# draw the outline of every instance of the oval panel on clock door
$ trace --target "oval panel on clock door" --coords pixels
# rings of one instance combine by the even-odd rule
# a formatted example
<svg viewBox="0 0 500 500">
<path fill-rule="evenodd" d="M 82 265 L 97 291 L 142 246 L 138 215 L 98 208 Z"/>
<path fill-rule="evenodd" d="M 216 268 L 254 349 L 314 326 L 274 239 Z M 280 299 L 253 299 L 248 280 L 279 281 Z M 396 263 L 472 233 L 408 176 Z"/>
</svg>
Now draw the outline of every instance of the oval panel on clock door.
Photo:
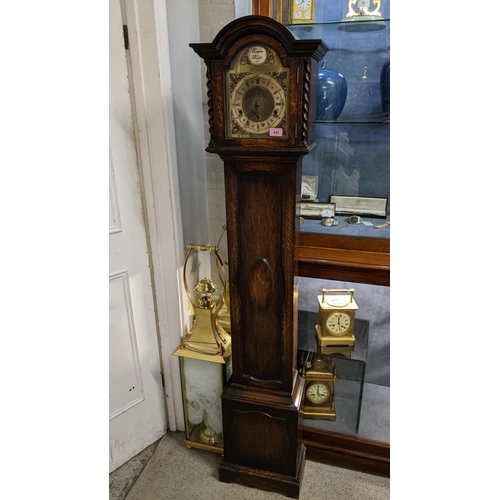
<svg viewBox="0 0 500 500">
<path fill-rule="evenodd" d="M 249 271 L 248 282 L 248 294 L 251 306 L 259 311 L 264 311 L 269 308 L 272 299 L 274 286 L 274 276 L 268 261 L 264 258 L 257 258 L 252 264 Z"/>
</svg>

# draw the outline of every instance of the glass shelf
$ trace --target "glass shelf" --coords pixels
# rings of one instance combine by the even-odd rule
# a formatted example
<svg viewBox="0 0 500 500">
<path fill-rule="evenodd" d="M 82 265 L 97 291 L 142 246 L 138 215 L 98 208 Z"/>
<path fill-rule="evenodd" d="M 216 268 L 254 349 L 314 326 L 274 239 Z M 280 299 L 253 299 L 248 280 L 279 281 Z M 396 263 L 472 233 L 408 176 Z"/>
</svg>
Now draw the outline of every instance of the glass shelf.
<svg viewBox="0 0 500 500">
<path fill-rule="evenodd" d="M 362 217 L 363 221 L 373 224 L 373 226 L 368 226 L 362 223 L 360 224 L 351 224 L 346 221 L 346 217 L 338 214 L 334 218 L 340 222 L 335 226 L 324 226 L 320 220 L 308 219 L 301 223 L 301 231 L 308 232 L 312 232 L 320 234 L 335 235 L 342 235 L 385 238 L 386 239 L 390 239 L 390 226 L 383 227 L 378 229 L 374 229 L 374 226 L 380 225 L 387 221 L 390 221 L 390 217 L 382 219 L 374 218 Z"/>
<path fill-rule="evenodd" d="M 284 25 L 290 29 L 293 28 L 305 28 L 314 29 L 318 27 L 323 28 L 327 26 L 334 26 L 338 29 L 342 30 L 342 27 L 349 25 L 353 25 L 354 21 L 333 20 L 325 21 L 320 21 L 316 15 L 316 22 L 313 23 L 309 22 L 296 22 Z M 387 18 L 380 17 L 375 19 L 374 18 L 365 20 L 361 20 L 355 21 L 356 24 L 361 26 L 360 27 L 359 31 L 376 31 L 378 28 L 370 28 L 370 25 L 380 25 L 380 23 L 389 23 L 391 19 Z M 356 30 L 349 31 L 347 29 L 346 32 L 351 33 Z"/>
</svg>

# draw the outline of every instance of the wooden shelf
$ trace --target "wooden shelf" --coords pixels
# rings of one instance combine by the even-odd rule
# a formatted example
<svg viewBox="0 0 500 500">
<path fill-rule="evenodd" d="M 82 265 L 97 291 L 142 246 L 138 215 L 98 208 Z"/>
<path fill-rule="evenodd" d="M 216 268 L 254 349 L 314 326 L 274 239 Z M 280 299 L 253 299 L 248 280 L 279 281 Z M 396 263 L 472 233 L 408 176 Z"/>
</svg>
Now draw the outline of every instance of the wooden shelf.
<svg viewBox="0 0 500 500">
<path fill-rule="evenodd" d="M 330 235 L 310 233 L 300 233 L 298 254 L 299 258 L 299 276 L 362 283 L 390 286 L 390 240 L 378 238 Z"/>
<path fill-rule="evenodd" d="M 307 451 L 306 458 L 311 460 L 381 476 L 390 477 L 390 444 L 337 433 L 309 427 L 304 427 L 303 434 L 303 442 L 306 446 Z"/>
</svg>

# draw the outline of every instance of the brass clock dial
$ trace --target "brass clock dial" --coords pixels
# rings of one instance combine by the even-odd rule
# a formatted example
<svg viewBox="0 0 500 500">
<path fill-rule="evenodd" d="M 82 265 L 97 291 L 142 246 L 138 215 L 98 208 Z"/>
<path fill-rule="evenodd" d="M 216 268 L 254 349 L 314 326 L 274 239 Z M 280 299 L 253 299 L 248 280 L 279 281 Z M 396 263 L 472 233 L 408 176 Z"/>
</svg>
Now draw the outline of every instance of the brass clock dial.
<svg viewBox="0 0 500 500">
<path fill-rule="evenodd" d="M 288 114 L 289 70 L 283 66 L 277 53 L 265 45 L 258 44 L 245 47 L 236 57 L 231 67 L 226 73 L 226 118 L 227 122 L 226 131 L 227 138 L 234 139 L 258 139 L 271 138 L 279 140 L 288 138 Z"/>
<path fill-rule="evenodd" d="M 329 386 L 320 382 L 316 382 L 309 385 L 306 390 L 306 398 L 313 404 L 317 404 L 317 405 L 325 403 L 329 399 L 331 392 Z"/>
<path fill-rule="evenodd" d="M 257 135 L 269 135 L 270 128 L 278 128 L 286 114 L 286 94 L 279 81 L 271 75 L 264 73 L 255 75 L 250 73 L 242 77 L 240 81 L 236 84 L 230 95 L 231 103 L 230 107 L 231 115 L 232 132 L 238 134 L 238 128 L 245 133 Z"/>
<path fill-rule="evenodd" d="M 349 328 L 351 324 L 351 320 L 350 316 L 342 312 L 336 312 L 328 316 L 325 325 L 328 332 L 336 336 L 343 335 Z"/>
</svg>

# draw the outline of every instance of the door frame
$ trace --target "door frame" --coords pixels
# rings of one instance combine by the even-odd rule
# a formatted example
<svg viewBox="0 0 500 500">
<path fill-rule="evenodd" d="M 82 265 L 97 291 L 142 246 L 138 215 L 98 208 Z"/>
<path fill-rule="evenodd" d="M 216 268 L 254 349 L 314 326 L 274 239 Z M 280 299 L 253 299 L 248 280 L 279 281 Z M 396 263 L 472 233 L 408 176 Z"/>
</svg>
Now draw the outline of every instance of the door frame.
<svg viewBox="0 0 500 500">
<path fill-rule="evenodd" d="M 121 0 L 124 20 L 128 27 L 130 84 L 140 173 L 142 184 L 145 219 L 147 229 L 153 292 L 159 340 L 160 360 L 164 381 L 165 405 L 168 429 L 172 431 L 184 430 L 184 426 L 180 374 L 176 358 L 172 358 L 171 354 L 178 345 L 179 337 L 187 331 L 189 316 L 182 277 L 184 251 L 173 106 L 166 3 L 162 0 Z"/>
</svg>

